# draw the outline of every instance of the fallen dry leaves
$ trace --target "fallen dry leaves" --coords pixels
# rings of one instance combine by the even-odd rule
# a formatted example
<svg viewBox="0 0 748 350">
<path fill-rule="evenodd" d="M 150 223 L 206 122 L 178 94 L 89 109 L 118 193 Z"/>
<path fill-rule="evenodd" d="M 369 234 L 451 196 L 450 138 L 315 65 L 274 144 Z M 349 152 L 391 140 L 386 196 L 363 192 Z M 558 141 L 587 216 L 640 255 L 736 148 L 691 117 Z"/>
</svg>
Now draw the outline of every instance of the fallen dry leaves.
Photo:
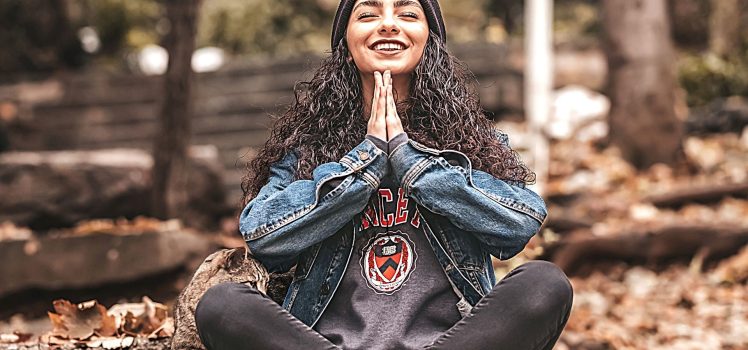
<svg viewBox="0 0 748 350">
<path fill-rule="evenodd" d="M 556 349 L 685 349 L 748 349 L 748 285 L 722 282 L 715 272 L 702 273 L 694 272 L 683 266 L 673 266 L 659 273 L 640 267 L 628 268 L 622 265 L 617 269 L 603 273 L 596 273 L 586 278 L 571 277 L 571 281 L 575 292 L 572 313 Z"/>
<path fill-rule="evenodd" d="M 708 188 L 733 184 L 748 184 L 748 127 L 742 136 L 734 134 L 723 134 L 704 137 L 689 137 L 684 142 L 686 160 L 674 168 L 658 163 L 644 171 L 638 171 L 622 159 L 616 148 L 609 148 L 599 151 L 592 144 L 573 140 L 554 143 L 551 150 L 550 176 L 546 196 L 575 198 L 570 204 L 550 205 L 549 211 L 563 213 L 564 217 L 579 218 L 593 223 L 591 234 L 598 236 L 608 236 L 639 231 L 643 228 L 654 229 L 675 224 L 684 225 L 712 224 L 717 223 L 748 228 L 748 193 L 743 193 L 741 197 L 726 196 L 721 200 L 710 204 L 689 203 L 671 208 L 656 206 L 649 202 L 650 198 L 657 195 L 677 193 L 696 188 Z"/>
<path fill-rule="evenodd" d="M 93 335 L 102 336 L 111 336 L 116 335 L 115 318 L 107 313 L 107 310 L 95 300 L 80 303 L 76 305 L 66 300 L 59 299 L 54 301 L 53 305 L 56 313 L 47 312 L 53 326 L 52 336 L 70 339 L 76 339 L 83 340 L 87 339 Z"/>
<path fill-rule="evenodd" d="M 748 191 L 740 191 L 701 203 L 689 202 L 673 206 L 655 205 L 651 200 L 653 196 L 683 193 L 687 191 L 748 183 L 748 127 L 741 135 L 727 134 L 688 138 L 684 141 L 685 161 L 676 167 L 658 164 L 639 172 L 623 160 L 615 149 L 597 150 L 592 144 L 571 140 L 554 143 L 551 148 L 550 176 L 546 195 L 557 200 L 549 202 L 549 211 L 562 218 L 590 225 L 566 232 L 552 232 L 548 229 L 532 239 L 526 250 L 514 258 L 503 262 L 494 261 L 498 278 L 513 268 L 537 255 L 533 252 L 549 243 L 581 235 L 612 237 L 677 225 L 694 227 L 720 225 L 731 227 L 748 227 Z M 748 247 L 744 247 L 738 254 L 723 260 L 713 269 L 702 273 L 704 251 L 695 254 L 690 264 L 672 265 L 660 272 L 621 263 L 584 277 L 571 277 L 575 293 L 573 309 L 568 323 L 555 350 L 576 349 L 675 349 L 679 350 L 748 349 Z"/>
<path fill-rule="evenodd" d="M 139 339 L 158 339 L 172 336 L 174 331 L 173 317 L 169 317 L 168 309 L 165 305 L 154 302 L 149 297 L 143 297 L 141 303 L 128 303 L 115 305 L 108 309 L 94 300 L 76 304 L 61 299 L 54 301 L 53 305 L 55 312 L 47 312 L 53 327 L 53 330 L 34 339 L 30 335 L 21 333 L 7 334 L 0 336 L 0 344 L 19 344 L 23 345 L 44 344 L 51 346 L 64 345 L 84 346 L 89 348 L 122 349 L 130 347 Z"/>
</svg>

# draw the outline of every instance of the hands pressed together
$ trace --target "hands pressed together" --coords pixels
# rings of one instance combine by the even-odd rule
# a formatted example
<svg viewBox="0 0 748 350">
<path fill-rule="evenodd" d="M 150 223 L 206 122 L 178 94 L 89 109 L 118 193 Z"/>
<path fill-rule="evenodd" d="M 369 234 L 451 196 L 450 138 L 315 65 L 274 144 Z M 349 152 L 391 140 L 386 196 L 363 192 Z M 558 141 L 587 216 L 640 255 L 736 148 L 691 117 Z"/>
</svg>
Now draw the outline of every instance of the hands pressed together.
<svg viewBox="0 0 748 350">
<path fill-rule="evenodd" d="M 374 73 L 375 79 L 375 86 L 371 108 L 371 114 L 367 126 L 367 134 L 372 135 L 386 141 L 392 140 L 396 136 L 404 132 L 400 118 L 397 112 L 393 91 L 391 72 L 388 70 L 383 73 L 377 72 Z"/>
</svg>

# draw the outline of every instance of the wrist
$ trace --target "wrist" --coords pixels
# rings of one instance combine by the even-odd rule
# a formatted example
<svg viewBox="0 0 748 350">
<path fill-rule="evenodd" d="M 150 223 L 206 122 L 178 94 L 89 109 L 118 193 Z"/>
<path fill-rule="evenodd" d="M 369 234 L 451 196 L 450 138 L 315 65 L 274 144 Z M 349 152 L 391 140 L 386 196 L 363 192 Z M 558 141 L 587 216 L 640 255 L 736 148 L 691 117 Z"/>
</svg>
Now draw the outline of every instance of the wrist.
<svg viewBox="0 0 748 350">
<path fill-rule="evenodd" d="M 366 134 L 365 138 L 371 141 L 375 144 L 375 146 L 381 150 L 386 153 L 388 153 L 388 143 L 384 140 L 376 136 L 371 134 Z"/>
</svg>

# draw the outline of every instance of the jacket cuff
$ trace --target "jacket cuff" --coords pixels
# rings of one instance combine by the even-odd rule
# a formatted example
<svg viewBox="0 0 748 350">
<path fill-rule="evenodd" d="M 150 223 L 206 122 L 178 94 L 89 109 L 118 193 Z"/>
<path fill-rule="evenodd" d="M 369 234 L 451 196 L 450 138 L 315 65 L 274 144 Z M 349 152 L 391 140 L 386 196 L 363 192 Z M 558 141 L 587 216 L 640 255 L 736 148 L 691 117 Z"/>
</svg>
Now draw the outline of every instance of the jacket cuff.
<svg viewBox="0 0 748 350">
<path fill-rule="evenodd" d="M 409 180 L 417 176 L 421 171 L 427 167 L 430 162 L 428 154 L 421 152 L 412 145 L 412 141 L 402 143 L 392 151 L 389 157 L 390 164 L 393 176 L 402 187 L 406 194 L 410 194 L 408 186 L 411 181 Z"/>
<path fill-rule="evenodd" d="M 388 152 L 388 143 L 384 140 L 380 139 L 380 138 L 373 135 L 367 134 L 365 138 L 371 141 L 381 150 L 386 153 Z"/>
<path fill-rule="evenodd" d="M 389 172 L 387 154 L 377 146 L 372 140 L 365 138 L 362 142 L 344 156 L 340 161 L 342 165 L 357 173 L 368 183 L 374 188 L 378 188 L 381 181 Z"/>
<path fill-rule="evenodd" d="M 410 194 L 410 186 L 421 174 L 425 170 L 431 165 L 438 161 L 433 157 L 442 157 L 446 163 L 462 174 L 471 182 L 471 172 L 472 166 L 468 157 L 459 151 L 451 150 L 438 150 L 430 148 L 411 139 L 409 139 L 390 152 L 389 159 L 394 178 L 399 182 L 406 194 Z"/>
<path fill-rule="evenodd" d="M 392 153 L 397 147 L 409 140 L 407 133 L 404 132 L 399 134 L 393 138 L 389 140 L 388 144 L 388 148 L 389 152 L 387 153 Z"/>
</svg>

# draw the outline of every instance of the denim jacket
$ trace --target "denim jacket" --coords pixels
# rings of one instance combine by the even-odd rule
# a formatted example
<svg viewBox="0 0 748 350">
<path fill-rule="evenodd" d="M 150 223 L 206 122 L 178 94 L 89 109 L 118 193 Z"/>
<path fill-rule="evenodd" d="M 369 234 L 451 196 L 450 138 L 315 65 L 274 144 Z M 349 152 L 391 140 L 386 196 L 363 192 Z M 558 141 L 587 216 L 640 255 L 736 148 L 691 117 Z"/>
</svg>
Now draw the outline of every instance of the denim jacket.
<svg viewBox="0 0 748 350">
<path fill-rule="evenodd" d="M 457 308 L 464 317 L 478 301 L 491 290 L 496 283 L 490 255 L 505 261 L 520 252 L 532 236 L 538 232 L 547 215 L 545 204 L 542 198 L 522 184 L 512 184 L 475 169 L 466 155 L 458 151 L 432 149 L 412 140 L 400 144 L 388 154 L 366 139 L 337 162 L 325 163 L 314 169 L 311 180 L 294 180 L 294 173 L 298 158 L 293 151 L 272 165 L 268 182 L 241 212 L 239 227 L 251 253 L 271 272 L 286 271 L 296 264 L 294 277 L 281 306 L 310 327 L 314 326 L 331 300 L 348 265 L 358 228 L 355 218 L 365 207 L 385 175 L 393 176 L 408 197 L 415 200 L 432 248 L 459 300 Z M 327 192 L 322 186 L 332 181 L 336 186 Z M 507 144 L 506 135 L 497 133 L 503 143 Z"/>
</svg>

